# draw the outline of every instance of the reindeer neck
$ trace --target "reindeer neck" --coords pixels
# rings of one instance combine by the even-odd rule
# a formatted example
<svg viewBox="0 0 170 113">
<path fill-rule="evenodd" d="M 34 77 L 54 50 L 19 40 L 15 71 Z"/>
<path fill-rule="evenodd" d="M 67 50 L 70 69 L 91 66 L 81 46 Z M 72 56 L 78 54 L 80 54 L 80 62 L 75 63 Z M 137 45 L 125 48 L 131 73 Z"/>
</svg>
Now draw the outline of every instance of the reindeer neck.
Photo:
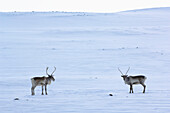
<svg viewBox="0 0 170 113">
<path fill-rule="evenodd" d="M 46 84 L 51 84 L 51 79 L 52 78 L 48 77 L 46 79 Z"/>
</svg>

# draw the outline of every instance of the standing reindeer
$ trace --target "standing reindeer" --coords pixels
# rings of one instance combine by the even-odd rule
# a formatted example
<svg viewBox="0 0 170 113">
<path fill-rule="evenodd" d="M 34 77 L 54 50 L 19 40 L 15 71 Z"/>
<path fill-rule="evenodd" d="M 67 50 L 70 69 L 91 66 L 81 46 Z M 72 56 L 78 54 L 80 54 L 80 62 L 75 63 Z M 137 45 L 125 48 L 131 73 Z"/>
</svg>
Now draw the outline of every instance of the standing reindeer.
<svg viewBox="0 0 170 113">
<path fill-rule="evenodd" d="M 43 90 L 43 86 L 45 86 L 45 92 L 47 96 L 47 85 L 50 85 L 51 84 L 51 80 L 54 81 L 55 81 L 54 76 L 53 78 L 53 74 L 56 70 L 56 67 L 54 67 L 54 71 L 50 74 L 52 75 L 48 74 L 47 69 L 48 71 L 48 66 L 46 69 L 46 73 L 48 76 L 49 77 L 42 76 L 44 77 L 35 77 L 31 78 L 32 86 L 31 91 L 32 95 L 35 95 L 35 91 L 33 90 L 37 87 L 35 86 L 42 86 L 42 95 L 44 95 Z"/>
<path fill-rule="evenodd" d="M 123 74 L 119 68 L 118 69 L 122 75 L 121 74 L 121 78 L 122 76 L 125 83 L 126 84 L 130 85 L 130 92 L 128 93 L 133 93 L 133 85 L 138 84 L 140 84 L 144 87 L 143 92 L 144 94 L 145 92 L 146 85 L 144 83 L 146 79 L 146 77 L 144 75 L 130 76 L 127 75 L 128 71 L 129 71 L 130 67 L 129 68 L 126 73 L 126 74 Z"/>
</svg>

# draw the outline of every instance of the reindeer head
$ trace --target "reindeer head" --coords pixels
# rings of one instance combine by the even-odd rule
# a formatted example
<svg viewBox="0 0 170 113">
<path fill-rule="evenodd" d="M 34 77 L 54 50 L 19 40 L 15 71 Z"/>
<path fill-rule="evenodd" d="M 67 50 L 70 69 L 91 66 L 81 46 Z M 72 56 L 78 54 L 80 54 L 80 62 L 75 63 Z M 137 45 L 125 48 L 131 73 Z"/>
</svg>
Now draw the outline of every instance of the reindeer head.
<svg viewBox="0 0 170 113">
<path fill-rule="evenodd" d="M 124 80 L 128 75 L 127 74 L 129 70 L 131 68 L 129 67 L 126 73 L 126 74 L 123 74 L 121 70 L 118 68 L 118 69 L 122 75 L 120 76 L 123 77 Z"/>
<path fill-rule="evenodd" d="M 53 76 L 54 72 L 56 71 L 56 67 L 54 67 L 54 71 L 50 74 L 52 75 L 48 74 L 47 69 L 48 71 L 48 66 L 46 69 L 46 73 L 51 80 L 55 81 L 55 80 Z"/>
</svg>

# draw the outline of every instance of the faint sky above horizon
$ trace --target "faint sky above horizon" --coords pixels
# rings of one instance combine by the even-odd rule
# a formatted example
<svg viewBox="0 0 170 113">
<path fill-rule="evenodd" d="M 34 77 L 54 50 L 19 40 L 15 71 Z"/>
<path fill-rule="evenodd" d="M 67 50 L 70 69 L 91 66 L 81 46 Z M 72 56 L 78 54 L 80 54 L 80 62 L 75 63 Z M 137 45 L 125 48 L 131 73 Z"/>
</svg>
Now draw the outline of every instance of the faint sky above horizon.
<svg viewBox="0 0 170 113">
<path fill-rule="evenodd" d="M 58 11 L 77 12 L 116 12 L 128 10 L 139 9 L 147 8 L 160 7 L 170 7 L 170 0 L 0 0 L 0 12 L 5 12 L 22 11 L 20 12 L 29 11 Z"/>
</svg>

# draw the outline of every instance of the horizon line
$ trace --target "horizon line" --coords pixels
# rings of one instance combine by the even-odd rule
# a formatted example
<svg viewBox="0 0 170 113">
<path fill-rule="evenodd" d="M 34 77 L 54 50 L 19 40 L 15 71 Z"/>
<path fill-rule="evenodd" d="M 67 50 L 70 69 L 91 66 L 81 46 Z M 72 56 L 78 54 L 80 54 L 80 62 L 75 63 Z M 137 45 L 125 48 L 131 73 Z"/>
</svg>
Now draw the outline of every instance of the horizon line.
<svg viewBox="0 0 170 113">
<path fill-rule="evenodd" d="M 28 11 L 18 11 L 20 10 L 16 11 L 18 10 L 10 11 L 0 11 L 0 13 L 44 13 L 42 12 L 46 13 L 50 13 L 49 12 L 53 13 L 56 12 L 71 13 L 117 13 L 121 12 L 136 11 L 145 10 L 154 9 L 169 8 L 170 8 L 170 7 L 153 7 L 149 8 L 140 8 L 125 10 L 116 11 L 114 12 L 115 11 L 111 12 L 99 12 L 95 11 L 97 12 L 93 11 L 95 12 L 91 11 L 60 11 L 48 10 L 44 11 L 46 10 L 34 10 L 30 11 L 32 10 Z"/>
</svg>

